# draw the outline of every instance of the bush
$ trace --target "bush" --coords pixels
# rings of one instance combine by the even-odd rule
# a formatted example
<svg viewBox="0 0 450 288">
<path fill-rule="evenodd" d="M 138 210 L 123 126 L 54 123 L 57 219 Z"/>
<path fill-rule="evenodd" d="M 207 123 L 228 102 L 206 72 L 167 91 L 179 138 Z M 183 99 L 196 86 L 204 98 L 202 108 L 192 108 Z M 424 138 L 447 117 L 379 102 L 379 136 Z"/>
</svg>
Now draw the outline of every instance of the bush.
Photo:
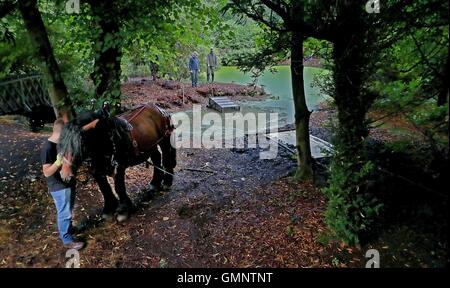
<svg viewBox="0 0 450 288">
<path fill-rule="evenodd" d="M 345 157 L 343 157 L 336 151 L 330 168 L 331 172 L 327 187 L 323 189 L 324 194 L 328 197 L 328 202 L 325 214 L 325 220 L 331 231 L 331 238 L 342 240 L 349 245 L 359 244 L 362 236 L 370 231 L 370 229 L 382 206 L 372 193 L 370 188 L 372 184 L 371 180 L 375 167 L 372 162 L 369 161 L 363 164 L 359 169 L 355 169 L 354 165 L 359 165 Z M 338 152 L 339 147 L 334 146 Z"/>
</svg>

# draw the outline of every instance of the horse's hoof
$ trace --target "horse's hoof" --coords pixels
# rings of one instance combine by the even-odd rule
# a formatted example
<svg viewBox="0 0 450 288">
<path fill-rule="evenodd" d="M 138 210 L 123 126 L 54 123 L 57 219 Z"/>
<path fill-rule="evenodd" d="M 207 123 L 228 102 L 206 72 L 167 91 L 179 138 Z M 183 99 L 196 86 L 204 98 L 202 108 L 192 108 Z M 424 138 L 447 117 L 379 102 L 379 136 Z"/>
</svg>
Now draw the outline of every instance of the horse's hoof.
<svg viewBox="0 0 450 288">
<path fill-rule="evenodd" d="M 118 223 L 126 221 L 129 217 L 129 215 L 127 214 L 118 214 L 116 219 L 118 220 L 116 221 L 120 222 Z"/>
<path fill-rule="evenodd" d="M 114 218 L 114 214 L 105 213 L 104 212 L 101 216 L 102 219 L 106 221 L 112 221 Z"/>
</svg>

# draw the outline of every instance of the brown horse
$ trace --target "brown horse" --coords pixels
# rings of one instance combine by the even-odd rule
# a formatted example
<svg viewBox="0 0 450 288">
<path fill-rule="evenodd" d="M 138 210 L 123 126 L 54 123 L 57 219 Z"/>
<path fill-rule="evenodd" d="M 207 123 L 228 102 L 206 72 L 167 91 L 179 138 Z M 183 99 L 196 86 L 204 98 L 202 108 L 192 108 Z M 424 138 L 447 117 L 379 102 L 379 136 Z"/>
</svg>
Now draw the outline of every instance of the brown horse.
<svg viewBox="0 0 450 288">
<path fill-rule="evenodd" d="M 125 183 L 125 168 L 146 162 L 150 158 L 154 167 L 154 171 L 149 191 L 155 191 L 161 189 L 167 189 L 172 185 L 174 169 L 176 165 L 176 150 L 171 144 L 170 137 L 174 128 L 171 122 L 170 116 L 167 112 L 155 105 L 143 105 L 116 117 L 111 117 L 106 107 L 97 112 L 87 112 L 66 124 L 61 134 L 59 150 L 64 159 L 61 171 L 62 179 L 69 180 L 83 161 L 89 161 L 91 173 L 98 184 L 104 198 L 103 218 L 110 219 L 117 213 L 117 220 L 122 221 L 127 219 L 132 209 L 132 203 L 126 192 Z M 106 176 L 112 176 L 114 180 L 115 191 L 119 199 L 114 196 Z M 161 149 L 162 155 L 157 148 Z"/>
</svg>

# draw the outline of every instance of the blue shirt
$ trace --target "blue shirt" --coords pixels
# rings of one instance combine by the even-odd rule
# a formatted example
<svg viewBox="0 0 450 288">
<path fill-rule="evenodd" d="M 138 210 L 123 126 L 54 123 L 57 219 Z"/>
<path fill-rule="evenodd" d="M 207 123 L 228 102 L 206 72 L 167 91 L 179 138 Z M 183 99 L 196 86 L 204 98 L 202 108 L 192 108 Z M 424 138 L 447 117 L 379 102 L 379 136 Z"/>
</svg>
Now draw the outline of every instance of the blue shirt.
<svg viewBox="0 0 450 288">
<path fill-rule="evenodd" d="M 200 66 L 199 58 L 195 56 L 191 56 L 193 57 L 190 57 L 189 62 L 189 70 L 199 70 Z"/>
</svg>

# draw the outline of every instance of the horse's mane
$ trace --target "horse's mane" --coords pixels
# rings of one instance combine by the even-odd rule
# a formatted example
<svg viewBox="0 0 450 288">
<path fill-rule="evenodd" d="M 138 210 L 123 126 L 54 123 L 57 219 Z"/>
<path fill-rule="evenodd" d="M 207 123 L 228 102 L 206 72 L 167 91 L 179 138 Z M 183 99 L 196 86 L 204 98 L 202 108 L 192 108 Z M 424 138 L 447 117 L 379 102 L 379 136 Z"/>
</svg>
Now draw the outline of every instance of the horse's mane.
<svg viewBox="0 0 450 288">
<path fill-rule="evenodd" d="M 127 122 L 117 117 L 105 117 L 97 112 L 85 112 L 75 119 L 66 124 L 61 133 L 59 146 L 60 152 L 64 154 L 68 153 L 72 155 L 73 159 L 73 164 L 76 165 L 83 160 L 84 156 L 83 154 L 86 144 L 83 140 L 83 134 L 82 127 L 96 119 L 100 119 L 100 121 L 97 125 L 98 129 L 105 129 L 112 138 L 113 139 L 106 139 L 106 141 L 112 140 L 119 145 L 128 145 L 127 141 L 127 136 L 130 128 Z"/>
<path fill-rule="evenodd" d="M 67 123 L 64 127 L 61 132 L 59 143 L 59 152 L 63 154 L 69 153 L 72 156 L 74 164 L 78 164 L 78 162 L 82 161 L 83 155 L 83 146 L 82 127 L 92 121 L 99 118 L 99 113 L 90 111 L 81 114 L 76 118 Z"/>
</svg>

